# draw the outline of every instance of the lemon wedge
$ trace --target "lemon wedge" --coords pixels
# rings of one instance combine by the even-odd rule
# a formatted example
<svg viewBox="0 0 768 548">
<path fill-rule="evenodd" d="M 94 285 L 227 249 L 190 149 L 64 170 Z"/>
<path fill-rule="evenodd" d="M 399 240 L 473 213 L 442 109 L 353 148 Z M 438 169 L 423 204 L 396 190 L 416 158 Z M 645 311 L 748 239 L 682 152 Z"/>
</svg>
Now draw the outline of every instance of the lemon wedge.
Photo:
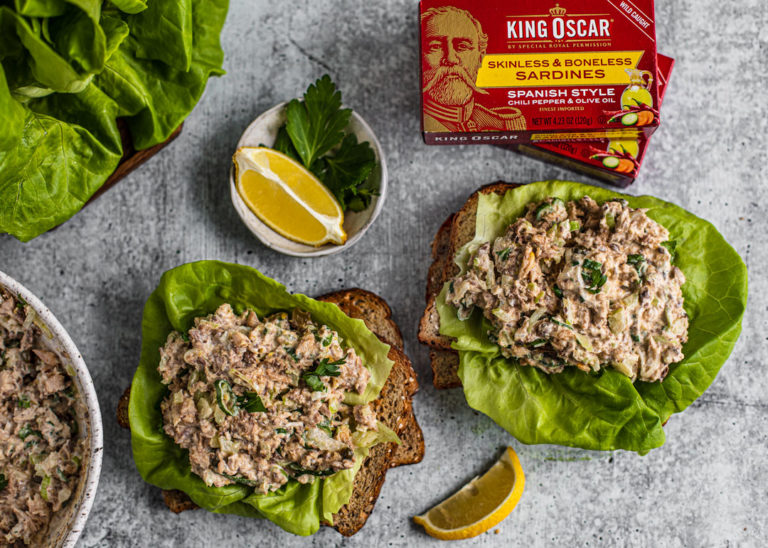
<svg viewBox="0 0 768 548">
<path fill-rule="evenodd" d="M 249 209 L 264 223 L 283 236 L 297 242 L 317 247 L 328 243 L 343 244 L 348 237 L 343 228 L 344 215 L 339 203 L 327 187 L 303 166 L 289 157 L 275 150 L 263 147 L 242 147 L 236 151 L 234 158 L 236 183 L 238 192 Z"/>
<path fill-rule="evenodd" d="M 441 540 L 456 540 L 474 537 L 489 530 L 508 516 L 520 500 L 524 487 L 525 479 L 518 457 L 512 448 L 508 447 L 502 456 L 483 476 L 475 478 L 459 491 L 424 514 L 413 518 L 416 523 L 423 526 L 428 534 Z"/>
</svg>

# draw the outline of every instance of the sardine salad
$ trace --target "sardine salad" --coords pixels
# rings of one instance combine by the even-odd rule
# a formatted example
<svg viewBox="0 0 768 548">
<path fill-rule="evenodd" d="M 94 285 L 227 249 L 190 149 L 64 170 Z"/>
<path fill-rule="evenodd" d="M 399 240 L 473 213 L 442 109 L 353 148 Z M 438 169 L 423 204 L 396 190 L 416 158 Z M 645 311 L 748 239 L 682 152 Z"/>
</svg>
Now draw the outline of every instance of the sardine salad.
<svg viewBox="0 0 768 548">
<path fill-rule="evenodd" d="M 161 358 L 158 369 L 169 390 L 161 405 L 165 432 L 179 445 L 188 450 L 191 468 L 208 486 L 247 485 L 262 493 L 275 491 L 292 479 L 307 483 L 354 467 L 355 438 L 363 432 L 377 430 L 377 419 L 370 405 L 349 405 L 344 403 L 345 392 L 363 394 L 372 375 L 353 348 L 345 348 L 339 334 L 327 326 L 314 323 L 306 312 L 297 309 L 290 314 L 283 312 L 261 319 L 250 309 L 237 316 L 229 304 L 222 304 L 213 315 L 197 318 L 188 333 L 171 332 L 160 352 Z"/>
<path fill-rule="evenodd" d="M 648 217 L 644 210 L 631 208 L 624 200 L 611 200 L 600 205 L 586 195 L 579 200 L 566 203 L 557 198 L 529 204 L 526 215 L 511 224 L 503 235 L 482 245 L 471 255 L 467 271 L 450 281 L 446 301 L 457 308 L 459 319 L 467 319 L 477 307 L 493 325 L 489 337 L 498 344 L 504 356 L 549 373 L 559 373 L 571 365 L 588 372 L 596 372 L 609 365 L 632 379 L 650 382 L 663 380 L 672 364 L 683 360 L 682 346 L 687 340 L 688 318 L 683 307 L 682 287 L 686 277 L 672 262 L 674 247 L 665 228 Z"/>
<path fill-rule="evenodd" d="M 78 398 L 73 380 L 66 371 L 58 356 L 42 344 L 40 327 L 35 323 L 36 314 L 24 301 L 0 289 L 0 545 L 17 546 L 39 544 L 41 536 L 45 534 L 53 515 L 69 503 L 78 486 L 86 439 L 79 437 L 78 413 L 82 413 L 83 405 Z"/>
</svg>

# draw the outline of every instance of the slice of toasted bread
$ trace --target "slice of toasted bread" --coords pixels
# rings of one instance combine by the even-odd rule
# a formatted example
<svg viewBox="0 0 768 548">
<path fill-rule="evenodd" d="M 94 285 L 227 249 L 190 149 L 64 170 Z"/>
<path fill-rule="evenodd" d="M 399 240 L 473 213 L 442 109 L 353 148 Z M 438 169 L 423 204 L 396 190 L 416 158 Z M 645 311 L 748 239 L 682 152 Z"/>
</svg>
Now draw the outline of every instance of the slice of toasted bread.
<svg viewBox="0 0 768 548">
<path fill-rule="evenodd" d="M 393 443 L 381 444 L 372 448 L 361 469 L 356 475 L 351 499 L 334 517 L 334 528 L 344 536 L 351 536 L 362 528 L 372 511 L 384 482 L 387 470 L 392 467 L 420 462 L 423 458 L 425 449 L 422 431 L 413 413 L 412 398 L 418 387 L 415 372 L 408 357 L 404 353 L 402 335 L 391 317 L 391 310 L 386 302 L 375 294 L 359 289 L 349 289 L 322 296 L 318 300 L 335 304 L 350 317 L 361 319 L 383 341 L 391 346 L 389 356 L 394 365 L 378 399 L 373 402 L 374 410 L 381 421 L 398 434 L 402 443 L 398 445 Z M 164 502 L 169 509 L 176 513 L 197 508 L 185 493 L 175 490 L 163 491 Z M 130 386 L 119 400 L 117 411 L 117 420 L 121 427 L 129 428 L 128 409 Z"/>
<path fill-rule="evenodd" d="M 434 308 L 434 300 L 441 290 L 445 282 L 444 275 L 445 266 L 449 259 L 448 251 L 450 246 L 451 228 L 455 215 L 451 214 L 441 225 L 432 243 L 432 257 L 433 261 L 429 268 L 427 279 L 426 299 L 428 311 L 426 324 L 424 318 L 420 324 L 420 334 L 427 333 L 432 320 L 431 315 L 437 312 Z M 462 386 L 457 374 L 458 366 L 458 354 L 452 350 L 434 350 L 430 350 L 430 361 L 433 374 L 433 383 L 436 388 L 441 389 L 452 388 Z M 435 337 L 427 337 L 428 341 L 440 340 L 441 344 L 449 344 L 448 340 Z"/>
<path fill-rule="evenodd" d="M 419 325 L 418 340 L 424 344 L 431 347 L 430 358 L 433 371 L 433 383 L 437 389 L 461 386 L 458 376 L 458 356 L 451 348 L 451 339 L 439 333 L 439 316 L 436 306 L 436 298 L 446 281 L 458 274 L 459 270 L 453 259 L 460 248 L 473 239 L 476 231 L 476 218 L 478 199 L 481 194 L 504 194 L 520 185 L 513 183 L 497 182 L 485 186 L 473 193 L 458 212 L 450 217 L 439 229 L 432 244 L 433 260 L 427 279 L 427 304 Z M 437 251 L 444 253 L 442 258 L 435 257 Z M 436 274 L 441 265 L 441 274 Z M 446 224 L 450 225 L 449 230 Z"/>
<path fill-rule="evenodd" d="M 427 303 L 423 317 L 420 321 L 418 337 L 421 342 L 433 348 L 450 351 L 450 339 L 440 335 L 438 331 L 439 321 L 434 301 L 444 285 L 446 268 L 451 256 L 449 252 L 451 241 L 451 230 L 456 215 L 452 214 L 441 225 L 432 243 L 432 257 L 433 261 L 429 269 L 427 278 L 426 299 Z"/>
</svg>

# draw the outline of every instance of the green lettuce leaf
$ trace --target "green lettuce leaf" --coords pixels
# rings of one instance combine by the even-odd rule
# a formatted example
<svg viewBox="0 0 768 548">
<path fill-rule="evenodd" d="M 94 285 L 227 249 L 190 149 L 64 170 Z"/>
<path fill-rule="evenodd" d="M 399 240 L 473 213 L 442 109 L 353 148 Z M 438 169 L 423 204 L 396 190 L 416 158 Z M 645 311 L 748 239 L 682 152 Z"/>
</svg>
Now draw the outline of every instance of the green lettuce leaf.
<svg viewBox="0 0 768 548">
<path fill-rule="evenodd" d="M 133 379 L 129 409 L 133 455 L 138 470 L 146 481 L 163 489 L 177 489 L 186 492 L 196 504 L 210 511 L 269 519 L 287 531 L 300 535 L 310 535 L 318 530 L 321 520 L 332 521 L 332 515 L 350 499 L 354 472 L 345 471 L 304 486 L 293 480 L 276 492 L 266 495 L 254 493 L 252 488 L 238 485 L 217 488 L 209 487 L 191 471 L 187 452 L 175 444 L 163 431 L 159 404 L 167 392 L 158 372 L 159 350 L 172 330 L 187 330 L 192 326 L 194 318 L 212 313 L 221 304 L 229 302 L 238 313 L 248 307 L 262 317 L 271 313 L 299 308 L 309 312 L 314 319 L 338 331 L 346 343 L 354 348 L 371 372 L 371 380 L 363 395 L 346 396 L 350 403 L 369 402 L 376 398 L 389 375 L 393 363 L 387 357 L 389 348 L 370 332 L 362 321 L 349 318 L 335 305 L 316 301 L 303 295 L 291 294 L 281 285 L 249 267 L 212 261 L 201 261 L 180 266 L 164 273 L 158 287 L 147 301 L 142 322 L 142 349 L 140 363 Z M 371 446 L 396 439 L 392 431 L 380 424 L 380 430 L 361 439 L 362 447 L 356 451 L 356 468 L 361 465 Z"/>
<path fill-rule="evenodd" d="M 113 101 L 92 84 L 79 94 L 54 94 L 24 106 L 23 138 L 16 140 L 10 148 L 0 149 L 0 228 L 25 242 L 66 220 L 83 205 L 104 182 L 103 173 L 111 173 L 117 166 L 122 153 L 119 132 L 114 124 L 117 108 Z"/>
<path fill-rule="evenodd" d="M 15 10 L 21 15 L 29 17 L 54 17 L 62 14 L 66 11 L 67 5 L 66 0 L 14 0 Z"/>
<path fill-rule="evenodd" d="M 596 187 L 560 181 L 527 184 L 500 196 L 495 194 L 479 197 L 475 238 L 456 253 L 455 262 L 464 272 L 470 253 L 480 245 L 501 235 L 508 225 L 523 214 L 528 203 L 554 196 L 568 202 L 588 195 L 600 202 L 619 197 L 627 200 L 631 207 L 647 209 L 648 216 L 666 227 L 677 244 L 675 262 L 688 279 L 682 289 L 690 325 L 682 362 L 671 366 L 668 376 L 660 383 L 633 382 L 610 368 L 598 377 L 574 370 L 548 375 L 535 368 L 523 366 L 502 357 L 498 347 L 486 337 L 491 324 L 477 310 L 464 323 L 457 318 L 456 309 L 445 302 L 446 286 L 437 299 L 441 333 L 456 338 L 453 346 L 460 354 L 459 374 L 469 406 L 486 414 L 524 444 L 555 444 L 599 450 L 625 449 L 643 454 L 664 444 L 665 436 L 662 426 L 672 414 L 683 411 L 707 389 L 730 354 L 739 336 L 747 298 L 747 272 L 743 261 L 712 225 L 677 206 L 649 196 L 635 197 Z"/>
<path fill-rule="evenodd" d="M 3 42 L 11 42 L 11 33 L 17 37 L 18 42 L 10 45 L 3 44 L 4 55 L 8 56 L 10 60 L 3 59 L 3 64 L 6 69 L 6 76 L 12 91 L 17 95 L 36 96 L 53 92 L 77 93 L 85 89 L 93 74 L 79 72 L 43 36 L 43 27 L 39 24 L 34 24 L 35 19 L 30 20 L 15 13 L 8 6 L 0 6 L 0 28 L 5 36 Z"/>
<path fill-rule="evenodd" d="M 80 73 L 86 75 L 92 75 L 102 70 L 107 59 L 106 50 L 107 41 L 105 33 L 99 22 L 101 13 L 101 0 L 68 0 L 72 4 L 81 9 L 73 8 L 67 10 L 63 16 L 49 19 L 48 30 L 48 35 L 56 50 L 73 67 Z"/>
<path fill-rule="evenodd" d="M 113 173 L 123 152 L 117 124 L 118 116 L 127 121 L 135 149 L 141 150 L 165 141 L 190 113 L 202 95 L 209 76 L 222 74 L 223 52 L 218 40 L 228 7 L 228 0 L 186 0 L 182 2 L 151 2 L 151 11 L 143 0 L 123 0 L 112 3 L 95 0 L 17 0 L 0 6 L 0 117 L 5 131 L 0 137 L 0 229 L 26 242 L 72 217 Z"/>
<path fill-rule="evenodd" d="M 26 117 L 24 109 L 21 104 L 14 100 L 7 83 L 2 65 L 0 65 L 0 126 L 3 130 L 0 134 L 0 150 L 13 147 L 20 137 L 24 127 L 24 122 Z"/>
<path fill-rule="evenodd" d="M 136 14 L 141 12 L 147 8 L 147 2 L 144 0 L 111 0 L 111 3 L 121 11 L 125 13 L 132 14 Z"/>
<path fill-rule="evenodd" d="M 148 148 L 166 140 L 190 113 L 202 95 L 209 77 L 222 75 L 223 52 L 220 47 L 219 36 L 227 12 L 228 0 L 192 0 L 191 16 L 193 20 L 194 34 L 192 38 L 191 61 L 189 69 L 185 71 L 168 65 L 163 62 L 139 57 L 139 51 L 146 50 L 148 46 L 132 36 L 135 28 L 131 27 L 131 34 L 110 58 L 104 71 L 95 78 L 96 83 L 121 106 L 121 116 L 126 116 L 136 149 Z M 187 55 L 180 44 L 169 43 L 167 49 L 179 56 Z"/>
<path fill-rule="evenodd" d="M 148 4 L 147 9 L 128 18 L 128 22 L 131 28 L 131 32 L 136 41 L 135 55 L 139 58 L 159 61 L 182 72 L 188 71 L 191 67 L 193 51 L 193 0 L 177 0 L 173 2 L 153 1 Z"/>
</svg>

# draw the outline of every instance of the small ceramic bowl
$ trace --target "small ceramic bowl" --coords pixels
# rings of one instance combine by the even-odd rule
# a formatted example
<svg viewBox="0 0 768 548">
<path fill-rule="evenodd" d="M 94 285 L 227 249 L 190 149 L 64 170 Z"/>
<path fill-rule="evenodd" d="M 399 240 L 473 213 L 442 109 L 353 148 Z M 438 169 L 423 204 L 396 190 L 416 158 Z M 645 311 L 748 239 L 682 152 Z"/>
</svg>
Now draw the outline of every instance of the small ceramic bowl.
<svg viewBox="0 0 768 548">
<path fill-rule="evenodd" d="M 343 227 L 348 237 L 344 245 L 327 244 L 319 247 L 313 247 L 289 240 L 273 230 L 260 220 L 247 206 L 237 190 L 234 173 L 234 166 L 230 171 L 230 189 L 232 202 L 239 216 L 252 233 L 266 246 L 282 253 L 298 257 L 315 257 L 329 255 L 344 251 L 359 241 L 378 216 L 383 206 L 387 190 L 387 168 L 381 145 L 370 127 L 360 116 L 353 111 L 347 131 L 356 135 L 360 142 L 366 141 L 370 143 L 376 157 L 377 164 L 370 176 L 379 187 L 379 195 L 374 197 L 369 207 L 361 212 L 345 211 Z M 284 102 L 263 113 L 251 123 L 242 135 L 237 145 L 238 149 L 245 146 L 273 146 L 279 129 L 285 122 L 285 108 L 288 102 Z"/>
<path fill-rule="evenodd" d="M 83 460 L 82 466 L 83 474 L 69 504 L 53 516 L 47 534 L 42 540 L 43 547 L 70 548 L 74 547 L 81 532 L 84 527 L 95 497 L 102 464 L 103 439 L 101 413 L 91 377 L 81 355 L 66 331 L 50 311 L 35 295 L 14 279 L 0 271 L 0 286 L 12 294 L 23 299 L 32 307 L 42 325 L 41 334 L 45 345 L 58 355 L 65 368 L 74 378 L 79 396 L 85 405 L 85 413 L 78 417 L 80 435 L 88 440 L 88 451 Z"/>
</svg>

